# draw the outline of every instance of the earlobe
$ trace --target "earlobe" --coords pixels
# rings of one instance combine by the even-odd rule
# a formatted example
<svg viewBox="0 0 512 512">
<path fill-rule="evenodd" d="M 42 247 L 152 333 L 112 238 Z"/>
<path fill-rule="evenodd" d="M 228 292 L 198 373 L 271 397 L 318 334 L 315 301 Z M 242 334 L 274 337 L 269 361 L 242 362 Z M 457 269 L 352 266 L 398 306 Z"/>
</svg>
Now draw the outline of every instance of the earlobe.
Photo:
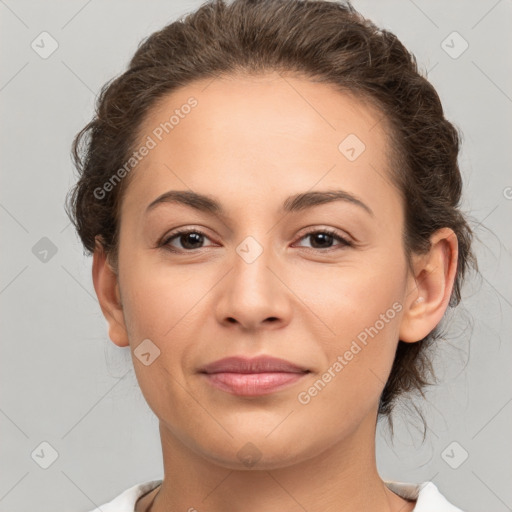
<svg viewBox="0 0 512 512">
<path fill-rule="evenodd" d="M 416 342 L 426 337 L 440 322 L 447 308 L 453 287 L 457 269 L 458 245 L 455 233 L 449 228 L 442 228 L 434 233 L 431 237 L 431 247 L 427 254 L 415 255 L 413 264 L 414 270 L 409 279 L 408 291 L 404 302 L 405 306 L 400 329 L 400 340 L 406 342 Z"/>
<path fill-rule="evenodd" d="M 109 325 L 109 336 L 113 343 L 121 347 L 128 346 L 129 342 L 125 324 L 119 288 L 118 276 L 109 262 L 106 253 L 100 240 L 96 236 L 96 243 L 93 256 L 92 275 L 94 286 L 103 314 Z"/>
</svg>

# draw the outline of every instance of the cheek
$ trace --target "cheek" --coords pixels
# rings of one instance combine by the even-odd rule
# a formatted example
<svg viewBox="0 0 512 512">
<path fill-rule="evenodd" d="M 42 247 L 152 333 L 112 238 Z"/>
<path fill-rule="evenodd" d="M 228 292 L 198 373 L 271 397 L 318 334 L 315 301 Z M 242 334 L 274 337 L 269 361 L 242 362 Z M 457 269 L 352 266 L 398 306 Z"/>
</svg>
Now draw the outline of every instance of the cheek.
<svg viewBox="0 0 512 512">
<path fill-rule="evenodd" d="M 173 267 L 147 262 L 141 257 L 130 268 L 124 276 L 123 282 L 124 286 L 123 305 L 129 331 L 130 341 L 136 342 L 138 338 L 152 338 L 162 341 L 168 337 L 172 337 L 174 329 L 185 323 L 190 322 L 194 315 L 194 305 L 199 303 L 211 286 L 207 286 L 209 281 L 205 277 L 190 271 L 185 272 L 177 266 Z M 173 346 L 180 341 L 175 339 Z"/>
<path fill-rule="evenodd" d="M 400 302 L 389 302 L 388 297 L 380 296 L 374 294 L 367 304 L 356 307 L 358 303 L 353 296 L 346 297 L 346 301 L 340 305 L 337 318 L 333 325 L 337 336 L 328 343 L 325 339 L 322 347 L 327 363 L 297 394 L 297 402 L 308 418 L 317 418 L 309 423 L 310 433 L 313 437 L 317 428 L 322 428 L 326 436 L 332 436 L 335 440 L 342 432 L 347 436 L 372 410 L 376 410 L 381 395 L 390 373 L 397 345 L 401 310 Z"/>
<path fill-rule="evenodd" d="M 348 409 L 355 411 L 374 405 L 381 393 L 389 375 L 398 343 L 399 331 L 403 307 L 403 295 L 406 285 L 405 258 L 386 258 L 383 253 L 373 264 L 364 268 L 338 269 L 331 273 L 329 280 L 325 279 L 324 293 L 320 296 L 315 304 L 311 303 L 311 309 L 319 312 L 319 316 L 329 328 L 329 334 L 320 340 L 325 357 L 325 366 L 322 370 L 316 391 L 312 388 L 311 393 L 319 398 L 315 400 L 319 408 L 332 406 L 336 409 Z M 304 286 L 304 294 L 309 286 L 306 282 Z"/>
<path fill-rule="evenodd" d="M 151 263 L 141 257 L 123 274 L 123 306 L 135 373 L 142 392 L 148 404 L 158 417 L 168 416 L 169 420 L 175 421 L 178 414 L 174 409 L 169 410 L 168 402 L 170 398 L 177 403 L 188 403 L 191 399 L 176 382 L 183 382 L 189 355 L 194 346 L 190 341 L 194 335 L 194 326 L 201 325 L 202 319 L 198 317 L 201 310 L 201 300 L 212 286 L 208 278 L 189 272 L 185 273 L 177 267 L 171 268 Z M 138 360 L 137 347 L 148 338 L 157 348 L 159 352 L 150 345 L 150 354 L 159 354 L 148 366 Z"/>
<path fill-rule="evenodd" d="M 317 272 L 314 276 L 305 274 L 298 274 L 294 287 L 296 294 L 304 299 L 304 303 L 309 306 L 327 328 L 326 348 L 332 347 L 341 348 L 350 340 L 356 338 L 361 332 L 377 323 L 377 327 L 385 336 L 398 333 L 399 313 L 407 283 L 405 268 L 405 261 L 400 261 L 400 257 L 386 260 L 385 254 L 380 254 L 361 265 L 355 264 L 337 268 L 331 268 L 322 273 Z"/>
</svg>

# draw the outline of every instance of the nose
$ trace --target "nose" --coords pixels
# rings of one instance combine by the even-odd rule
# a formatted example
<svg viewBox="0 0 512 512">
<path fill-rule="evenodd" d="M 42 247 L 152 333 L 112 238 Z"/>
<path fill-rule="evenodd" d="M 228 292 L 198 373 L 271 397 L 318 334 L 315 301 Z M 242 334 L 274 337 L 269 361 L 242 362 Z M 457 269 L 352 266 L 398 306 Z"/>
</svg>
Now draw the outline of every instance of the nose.
<svg viewBox="0 0 512 512">
<path fill-rule="evenodd" d="M 249 330 L 282 328 L 290 322 L 293 294 L 286 284 L 286 278 L 280 264 L 270 250 L 264 247 L 262 252 L 254 261 L 246 260 L 236 252 L 233 256 L 233 265 L 231 269 L 222 281 L 217 293 L 215 312 L 218 321 L 225 326 L 236 326 L 241 329 Z"/>
</svg>

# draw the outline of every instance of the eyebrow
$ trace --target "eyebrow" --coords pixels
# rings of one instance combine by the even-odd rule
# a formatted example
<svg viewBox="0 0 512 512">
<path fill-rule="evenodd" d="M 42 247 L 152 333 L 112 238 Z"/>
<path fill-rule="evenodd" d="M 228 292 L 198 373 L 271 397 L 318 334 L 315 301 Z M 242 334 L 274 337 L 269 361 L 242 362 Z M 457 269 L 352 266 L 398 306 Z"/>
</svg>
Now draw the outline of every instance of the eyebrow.
<svg viewBox="0 0 512 512">
<path fill-rule="evenodd" d="M 288 197 L 284 202 L 282 206 L 282 211 L 286 213 L 298 212 L 319 205 L 329 203 L 336 201 L 344 201 L 356 205 L 372 216 L 374 216 L 372 209 L 354 195 L 346 191 L 340 190 L 330 190 L 328 191 L 318 191 L 301 193 Z M 151 202 L 146 209 L 146 214 L 160 204 L 167 203 L 174 203 L 186 205 L 199 211 L 209 213 L 214 215 L 226 217 L 226 212 L 218 201 L 210 196 L 201 194 L 191 191 L 186 191 L 172 190 L 161 195 Z"/>
</svg>

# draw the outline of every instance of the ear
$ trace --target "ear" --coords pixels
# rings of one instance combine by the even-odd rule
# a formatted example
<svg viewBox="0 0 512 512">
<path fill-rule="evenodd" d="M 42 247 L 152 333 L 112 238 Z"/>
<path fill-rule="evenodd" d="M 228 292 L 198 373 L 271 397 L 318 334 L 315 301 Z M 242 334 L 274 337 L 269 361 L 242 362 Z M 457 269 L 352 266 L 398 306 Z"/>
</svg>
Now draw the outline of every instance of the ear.
<svg viewBox="0 0 512 512">
<path fill-rule="evenodd" d="M 413 256 L 413 271 L 409 279 L 408 288 L 404 306 L 404 311 L 398 339 L 405 342 L 416 342 L 427 336 L 440 322 L 448 306 L 456 274 L 458 254 L 458 244 L 456 234 L 449 228 L 441 228 L 430 237 L 431 247 L 427 254 Z"/>
<path fill-rule="evenodd" d="M 95 249 L 93 255 L 92 275 L 94 286 L 100 305 L 102 311 L 109 325 L 109 336 L 113 343 L 121 347 L 128 346 L 129 342 L 123 313 L 117 273 L 108 260 L 103 245 L 97 236 L 95 242 Z"/>
</svg>

